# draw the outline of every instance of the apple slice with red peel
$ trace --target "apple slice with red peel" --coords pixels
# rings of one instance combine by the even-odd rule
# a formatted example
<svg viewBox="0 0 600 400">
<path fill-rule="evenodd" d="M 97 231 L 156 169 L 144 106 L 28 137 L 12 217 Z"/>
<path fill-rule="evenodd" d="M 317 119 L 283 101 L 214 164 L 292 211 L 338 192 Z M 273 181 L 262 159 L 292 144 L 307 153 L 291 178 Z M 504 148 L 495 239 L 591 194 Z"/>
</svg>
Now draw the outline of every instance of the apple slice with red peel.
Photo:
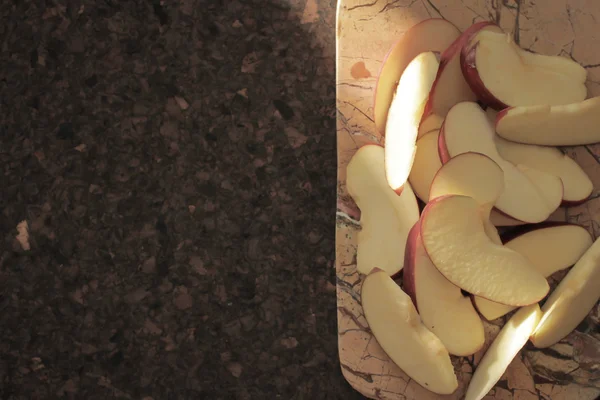
<svg viewBox="0 0 600 400">
<path fill-rule="evenodd" d="M 515 219 L 493 208 L 490 215 L 490 221 L 493 225 L 498 227 L 517 226 L 521 225 L 526 224 L 525 222 Z"/>
<path fill-rule="evenodd" d="M 513 218 L 530 223 L 536 223 L 546 220 L 554 210 L 549 206 L 546 199 L 528 177 L 513 164 L 503 159 L 497 151 L 494 139 L 496 135 L 491 124 L 487 118 L 486 113 L 475 103 L 463 102 L 456 105 L 450 110 L 440 131 L 439 144 L 440 157 L 443 163 L 460 154 L 468 152 L 476 152 L 486 155 L 499 165 L 504 172 L 505 189 L 495 205 L 496 208 Z"/>
<path fill-rule="evenodd" d="M 489 392 L 500 379 L 516 355 L 527 342 L 531 334 L 536 328 L 540 320 L 542 314 L 538 304 L 534 304 L 522 308 L 513 315 L 503 327 L 490 346 L 477 366 L 469 384 L 464 400 L 480 400 Z"/>
<path fill-rule="evenodd" d="M 414 162 L 409 177 L 409 182 L 414 192 L 425 204 L 429 198 L 429 193 L 431 184 L 435 175 L 442 166 L 438 152 L 438 141 L 439 131 L 433 131 L 418 139 L 417 144 L 417 149 Z"/>
<path fill-rule="evenodd" d="M 362 305 L 365 317 L 374 336 L 383 349 L 394 362 L 411 378 L 425 388 L 435 393 L 442 394 L 449 394 L 455 391 L 458 385 L 456 376 L 448 352 L 438 337 L 431 332 L 422 322 L 409 296 L 383 271 L 374 269 L 366 278 L 362 285 L 361 294 Z"/>
<path fill-rule="evenodd" d="M 354 154 L 347 167 L 347 190 L 361 210 L 361 230 L 357 236 L 357 268 L 360 273 L 368 274 L 373 267 L 377 267 L 385 271 L 392 276 L 398 273 L 403 267 L 405 245 L 410 229 L 419 220 L 419 208 L 414 194 L 409 184 L 405 185 L 401 195 L 397 195 L 389 186 L 385 177 L 384 160 L 384 149 L 377 145 L 367 145 L 362 147 Z"/>
<path fill-rule="evenodd" d="M 532 343 L 539 348 L 545 348 L 553 345 L 565 337 L 576 328 L 596 304 L 600 297 L 600 240 L 597 239 L 594 244 L 590 247 L 569 272 L 550 295 L 542 307 L 543 315 L 539 324 L 531 339 Z"/>
<path fill-rule="evenodd" d="M 515 165 L 533 184 L 538 190 L 546 202 L 547 208 L 553 212 L 559 207 L 562 201 L 564 189 L 563 188 L 563 184 L 560 178 L 555 175 L 546 173 L 522 164 Z"/>
<path fill-rule="evenodd" d="M 473 294 L 499 303 L 516 306 L 528 305 L 537 302 L 547 294 L 549 287 L 545 279 L 524 256 L 501 245 L 495 244 L 486 234 L 478 203 L 470 197 L 455 195 L 436 198 L 428 203 L 423 212 L 420 220 L 423 245 L 436 268 L 450 281 L 457 286 Z"/>
<path fill-rule="evenodd" d="M 478 99 L 465 80 L 461 69 L 460 58 L 461 50 L 477 32 L 484 30 L 502 33 L 502 29 L 492 22 L 488 21 L 473 24 L 458 37 L 440 56 L 440 63 L 436 78 L 431 90 L 423 115 L 424 119 L 434 115 L 442 119 L 446 116 L 451 107 L 463 101 L 475 101 Z"/>
<path fill-rule="evenodd" d="M 449 281 L 438 271 L 429 258 L 422 244 L 420 233 L 420 224 L 416 223 L 410 232 L 406 247 L 403 277 L 405 291 L 410 296 L 418 311 L 425 326 L 439 338 L 450 354 L 461 356 L 468 356 L 480 350 L 485 340 L 483 325 L 469 298 L 463 295 L 460 289 Z"/>
<path fill-rule="evenodd" d="M 489 237 L 497 244 L 502 244 L 496 228 L 489 222 L 489 216 L 493 206 L 504 190 L 504 174 L 501 168 L 487 156 L 477 153 L 463 153 L 451 159 L 440 168 L 433 180 L 430 191 L 430 200 L 439 197 L 452 194 L 468 196 L 476 200 L 480 207 L 481 216 L 484 223 L 484 227 Z"/>
<path fill-rule="evenodd" d="M 418 138 L 420 138 L 429 133 L 435 131 L 439 131 L 443 123 L 444 118 L 441 117 L 435 114 L 432 114 L 427 117 L 424 117 L 421 122 L 419 127 Z"/>
<path fill-rule="evenodd" d="M 451 23 L 441 18 L 431 18 L 423 21 L 415 25 L 405 32 L 398 42 L 393 46 L 385 58 L 377 80 L 374 98 L 374 118 L 377 131 L 383 134 L 387 123 L 388 113 L 395 91 L 398 82 L 405 69 L 414 58 L 421 53 L 430 51 L 441 53 L 460 35 L 460 31 Z"/>
<path fill-rule="evenodd" d="M 578 225 L 563 223 L 546 223 L 534 226 L 528 226 L 503 236 L 505 246 L 525 256 L 531 263 L 545 278 L 558 271 L 569 267 L 576 263 L 592 244 L 592 237 L 586 229 Z M 489 321 L 496 319 L 511 311 L 515 308 L 477 297 L 473 297 L 473 303 L 481 315 Z"/>
<path fill-rule="evenodd" d="M 484 30 L 478 32 L 461 50 L 461 67 L 468 84 L 481 101 L 487 105 L 498 110 L 511 106 L 560 105 L 579 102 L 586 98 L 587 92 L 585 84 L 586 74 L 585 70 L 575 62 L 561 57 L 540 56 L 528 54 L 514 43 L 509 35 Z"/>
<path fill-rule="evenodd" d="M 439 65 L 437 58 L 432 52 L 418 54 L 405 69 L 398 85 L 397 90 L 389 110 L 385 133 L 385 169 L 388 182 L 391 188 L 399 193 L 408 178 L 414 161 L 419 125 L 425 104 Z"/>
<path fill-rule="evenodd" d="M 593 191 L 593 185 L 591 180 L 579 165 L 572 159 L 557 149 L 552 147 L 522 144 L 509 141 L 496 135 L 496 146 L 499 153 L 504 159 L 516 165 L 520 164 L 525 165 L 546 173 L 557 176 L 562 180 L 564 192 L 562 204 L 569 206 L 580 204 L 586 201 Z"/>
<path fill-rule="evenodd" d="M 600 97 L 596 97 L 574 104 L 552 106 L 546 105 L 514 107 L 503 110 L 498 113 L 495 126 L 499 136 L 512 141 L 521 143 L 550 146 L 570 146 L 590 144 L 600 142 Z"/>
</svg>

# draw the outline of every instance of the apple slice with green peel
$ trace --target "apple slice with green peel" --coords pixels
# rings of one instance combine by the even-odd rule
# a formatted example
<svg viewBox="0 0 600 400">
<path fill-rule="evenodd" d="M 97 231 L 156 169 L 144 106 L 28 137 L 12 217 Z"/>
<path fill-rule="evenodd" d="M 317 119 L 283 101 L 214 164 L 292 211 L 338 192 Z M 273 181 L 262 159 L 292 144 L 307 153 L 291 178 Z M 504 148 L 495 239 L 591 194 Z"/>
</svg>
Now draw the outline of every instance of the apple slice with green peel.
<svg viewBox="0 0 600 400">
<path fill-rule="evenodd" d="M 347 167 L 347 190 L 361 210 L 361 230 L 358 234 L 357 241 L 357 268 L 360 273 L 368 274 L 372 268 L 376 266 L 392 276 L 399 272 L 403 267 L 405 245 L 410 229 L 419 220 L 419 210 L 416 198 L 409 184 L 405 185 L 401 195 L 397 195 L 389 186 L 385 177 L 384 158 L 384 149 L 377 145 L 367 145 L 362 147 L 354 154 Z"/>
<path fill-rule="evenodd" d="M 466 81 L 462 73 L 460 62 L 460 56 L 461 50 L 478 31 L 487 30 L 502 33 L 502 29 L 492 22 L 488 21 L 473 24 L 458 37 L 440 56 L 440 63 L 436 78 L 431 90 L 423 115 L 424 119 L 434 115 L 441 119 L 445 117 L 452 106 L 464 101 L 476 101 L 477 97 L 473 92 Z"/>
<path fill-rule="evenodd" d="M 525 256 L 537 270 L 546 278 L 558 271 L 569 267 L 576 263 L 592 244 L 592 237 L 586 229 L 578 225 L 573 224 L 549 222 L 539 225 L 525 227 L 503 236 L 505 246 Z M 496 319 L 511 311 L 515 308 L 477 297 L 473 297 L 473 303 L 481 315 L 489 321 Z"/>
<path fill-rule="evenodd" d="M 486 155 L 499 165 L 504 172 L 505 189 L 497 201 L 495 207 L 511 217 L 525 222 L 534 223 L 546 220 L 554 210 L 549 206 L 547 201 L 530 179 L 513 164 L 503 159 L 497 151 L 494 138 L 496 134 L 484 111 L 475 103 L 463 102 L 452 107 L 447 116 L 440 132 L 439 141 L 439 147 L 440 157 L 443 163 L 460 154 L 468 152 L 476 152 Z"/>
<path fill-rule="evenodd" d="M 600 142 L 600 97 L 596 97 L 574 104 L 552 106 L 546 105 L 514 107 L 503 110 L 498 113 L 495 125 L 498 135 L 506 139 L 519 143 L 552 146 L 570 146 L 590 144 Z"/>
<path fill-rule="evenodd" d="M 593 185 L 591 180 L 579 165 L 572 159 L 557 149 L 552 147 L 522 144 L 509 141 L 498 136 L 495 136 L 496 146 L 499 153 L 504 159 L 516 165 L 520 164 L 528 166 L 543 172 L 557 176 L 562 180 L 564 192 L 563 193 L 563 205 L 571 206 L 583 203 L 591 194 L 593 190 Z"/>
<path fill-rule="evenodd" d="M 484 227 L 490 238 L 497 244 L 502 244 L 497 230 L 489 220 L 489 216 L 493 206 L 504 190 L 504 174 L 501 168 L 487 156 L 477 153 L 463 153 L 451 159 L 440 168 L 433 180 L 430 191 L 430 200 L 439 197 L 452 194 L 468 196 L 476 200 L 480 207 L 481 216 L 484 223 Z"/>
<path fill-rule="evenodd" d="M 454 195 L 437 198 L 429 202 L 423 211 L 420 221 L 423 244 L 431 260 L 438 270 L 452 283 L 474 295 L 507 305 L 520 306 L 535 303 L 544 297 L 549 289 L 547 281 L 531 264 L 524 256 L 501 245 L 495 244 L 486 234 L 478 203 L 470 197 Z"/>
<path fill-rule="evenodd" d="M 490 215 L 490 221 L 494 226 L 501 227 L 517 226 L 521 225 L 526 224 L 525 222 L 515 219 L 493 208 Z"/>
<path fill-rule="evenodd" d="M 406 68 L 403 73 L 389 111 L 385 134 L 385 163 L 387 180 L 391 188 L 399 193 L 408 178 L 415 157 L 417 136 L 424 106 L 436 74 L 439 64 L 434 52 L 420 53 Z"/>
<path fill-rule="evenodd" d="M 532 304 L 517 311 L 508 321 L 501 330 L 490 346 L 477 366 L 469 384 L 464 400 L 480 400 L 489 392 L 500 379 L 516 355 L 527 342 L 531 334 L 535 329 L 539 322 L 542 314 L 538 304 Z"/>
<path fill-rule="evenodd" d="M 512 40 L 510 35 L 483 30 L 477 33 L 461 50 L 461 67 L 466 80 L 473 91 L 484 104 L 499 110 L 511 106 L 562 105 L 583 101 L 588 93 L 585 84 L 587 74 L 584 68 L 573 61 L 560 57 L 541 56 L 530 54 L 519 48 Z"/>
<path fill-rule="evenodd" d="M 480 350 L 485 340 L 483 325 L 469 298 L 463 295 L 460 289 L 449 281 L 438 271 L 429 258 L 422 244 L 420 233 L 420 224 L 416 223 L 412 228 L 408 238 L 405 256 L 403 279 L 405 292 L 410 296 L 418 311 L 425 326 L 439 338 L 450 354 L 461 356 L 468 356 Z"/>
<path fill-rule="evenodd" d="M 533 184 L 538 190 L 546 202 L 547 208 L 553 212 L 559 207 L 562 201 L 564 189 L 563 188 L 563 184 L 560 178 L 555 175 L 546 173 L 522 164 L 515 165 Z"/>
<path fill-rule="evenodd" d="M 411 378 L 422 386 L 435 393 L 442 394 L 449 394 L 455 391 L 458 385 L 449 354 L 440 339 L 429 330 L 422 322 L 410 298 L 385 272 L 375 269 L 366 277 L 361 290 L 361 300 L 365 317 L 374 336 L 383 349 L 394 362 Z"/>
<path fill-rule="evenodd" d="M 417 149 L 414 162 L 409 177 L 409 182 L 414 192 L 425 204 L 429 198 L 429 193 L 431 184 L 435 175 L 442 166 L 438 152 L 438 141 L 439 131 L 433 131 L 418 139 L 417 144 Z"/>
<path fill-rule="evenodd" d="M 542 307 L 543 315 L 539 324 L 531 339 L 532 343 L 539 348 L 545 348 L 553 345 L 565 337 L 579 325 L 599 300 L 600 296 L 600 239 L 597 239 L 564 278 L 550 295 Z"/>
<path fill-rule="evenodd" d="M 385 58 L 377 80 L 374 98 L 374 118 L 377 131 L 383 134 L 388 120 L 388 111 L 394 95 L 397 83 L 409 63 L 418 55 L 424 52 L 442 52 L 460 35 L 460 31 L 452 23 L 440 18 L 431 18 L 423 21 L 415 25 L 405 32 L 398 42 L 393 46 Z"/>
</svg>

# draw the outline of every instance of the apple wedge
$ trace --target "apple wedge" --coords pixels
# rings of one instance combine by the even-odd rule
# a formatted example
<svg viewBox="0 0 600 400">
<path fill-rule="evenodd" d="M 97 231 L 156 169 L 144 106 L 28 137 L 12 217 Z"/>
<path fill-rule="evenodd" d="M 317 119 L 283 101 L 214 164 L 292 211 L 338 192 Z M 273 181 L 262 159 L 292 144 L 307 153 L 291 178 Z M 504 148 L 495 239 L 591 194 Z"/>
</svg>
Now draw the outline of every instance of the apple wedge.
<svg viewBox="0 0 600 400">
<path fill-rule="evenodd" d="M 397 195 L 387 184 L 384 167 L 384 149 L 377 145 L 367 145 L 360 148 L 352 158 L 347 167 L 347 190 L 361 210 L 361 230 L 358 234 L 357 241 L 357 268 L 360 273 L 368 274 L 373 267 L 377 267 L 385 271 L 392 276 L 398 273 L 403 267 L 405 245 L 410 229 L 419 220 L 419 209 L 414 193 L 407 183 L 401 195 Z"/>
<path fill-rule="evenodd" d="M 486 30 L 502 33 L 502 29 L 492 22 L 488 21 L 474 23 L 466 30 L 441 54 L 439 67 L 436 78 L 433 84 L 423 115 L 424 119 L 429 117 L 435 115 L 442 119 L 446 116 L 451 107 L 463 101 L 475 101 L 478 99 L 465 80 L 461 69 L 460 58 L 461 50 L 478 31 Z"/>
<path fill-rule="evenodd" d="M 493 208 L 490 215 L 490 221 L 494 226 L 498 227 L 517 226 L 521 225 L 526 224 L 525 222 L 515 219 Z"/>
<path fill-rule="evenodd" d="M 366 278 L 362 286 L 361 295 L 362 305 L 365 317 L 374 336 L 383 349 L 388 355 L 408 376 L 427 389 L 437 394 L 449 394 L 455 391 L 458 385 L 449 354 L 442 343 L 422 322 L 410 298 L 385 272 L 374 269 Z"/>
<path fill-rule="evenodd" d="M 439 169 L 432 182 L 429 200 L 439 197 L 452 194 L 472 197 L 479 205 L 484 228 L 489 237 L 497 244 L 502 244 L 497 230 L 489 220 L 490 212 L 495 203 L 501 195 L 504 189 L 504 174 L 501 168 L 487 156 L 477 153 L 463 153 L 451 159 Z"/>
<path fill-rule="evenodd" d="M 417 144 L 417 149 L 414 162 L 409 177 L 409 182 L 414 192 L 425 204 L 429 198 L 429 193 L 431 184 L 435 175 L 442 166 L 438 152 L 438 141 L 439 131 L 433 131 L 418 139 Z"/>
<path fill-rule="evenodd" d="M 515 165 L 532 183 L 545 200 L 547 208 L 553 212 L 559 207 L 562 201 L 564 191 L 561 179 L 555 175 L 546 173 L 522 164 Z"/>
<path fill-rule="evenodd" d="M 423 211 L 420 221 L 422 241 L 429 257 L 438 270 L 452 283 L 474 295 L 507 305 L 519 306 L 532 304 L 543 298 L 550 289 L 546 280 L 531 264 L 524 256 L 501 245 L 495 244 L 486 234 L 478 203 L 470 197 L 454 195 L 437 198 L 429 202 Z"/>
<path fill-rule="evenodd" d="M 533 304 L 517 311 L 508 321 L 501 330 L 490 346 L 477 366 L 469 384 L 464 400 L 480 400 L 489 392 L 500 379 L 516 355 L 527 342 L 531 334 L 535 329 L 541 317 L 541 312 L 538 304 Z"/>
<path fill-rule="evenodd" d="M 485 340 L 483 325 L 469 298 L 463 295 L 460 289 L 449 281 L 438 271 L 429 258 L 422 244 L 420 233 L 420 224 L 415 224 L 409 234 L 405 256 L 403 279 L 405 291 L 411 298 L 425 326 L 439 338 L 450 354 L 461 356 L 468 356 L 480 350 Z"/>
<path fill-rule="evenodd" d="M 417 136 L 424 106 L 436 74 L 439 64 L 434 52 L 420 53 L 406 68 L 398 85 L 396 93 L 390 107 L 385 132 L 385 160 L 386 174 L 390 187 L 399 193 L 408 178 L 415 157 Z"/>
<path fill-rule="evenodd" d="M 587 94 L 585 83 L 587 75 L 585 69 L 573 61 L 561 57 L 541 56 L 528 53 L 517 46 L 508 34 L 504 34 L 483 30 L 477 33 L 461 50 L 461 65 L 464 76 L 472 90 L 483 103 L 498 110 L 511 106 L 560 105 L 583 101 Z"/>
<path fill-rule="evenodd" d="M 435 114 L 432 114 L 427 117 L 424 117 L 421 122 L 419 127 L 418 138 L 420 138 L 429 133 L 435 131 L 439 131 L 443 123 L 444 118 L 441 117 Z"/>
<path fill-rule="evenodd" d="M 546 220 L 555 209 L 549 206 L 549 201 L 523 172 L 514 165 L 501 157 L 496 148 L 494 130 L 485 113 L 476 103 L 468 102 L 463 102 L 454 106 L 449 112 L 440 131 L 439 142 L 440 157 L 443 163 L 460 154 L 468 152 L 476 152 L 486 155 L 499 165 L 504 173 L 504 191 L 496 202 L 495 207 L 509 216 L 519 220 L 531 223 L 536 223 Z"/>
<path fill-rule="evenodd" d="M 499 136 L 512 141 L 521 143 L 550 146 L 570 146 L 590 144 L 600 142 L 600 97 L 596 97 L 574 104 L 550 106 L 546 105 L 512 107 L 499 112 L 496 121 L 496 130 Z"/>
<path fill-rule="evenodd" d="M 586 229 L 578 225 L 572 224 L 551 222 L 516 230 L 503 237 L 505 246 L 521 254 L 530 261 L 534 268 L 546 278 L 558 271 L 573 266 L 592 244 L 592 237 Z M 473 302 L 478 311 L 486 320 L 490 321 L 500 317 L 515 309 L 513 307 L 489 301 L 489 300 L 473 296 Z"/>
<path fill-rule="evenodd" d="M 528 166 L 540 171 L 559 177 L 563 184 L 563 205 L 571 206 L 583 203 L 591 194 L 593 190 L 593 185 L 591 180 L 579 165 L 572 159 L 557 149 L 552 147 L 522 144 L 506 140 L 496 135 L 496 146 L 499 153 L 504 159 L 516 165 L 520 164 Z"/>
<path fill-rule="evenodd" d="M 542 307 L 543 315 L 539 324 L 531 339 L 532 343 L 539 348 L 549 347 L 561 340 L 577 327 L 599 300 L 600 296 L 600 240 L 597 239 L 564 278 L 550 295 Z"/>
<path fill-rule="evenodd" d="M 384 134 L 388 117 L 388 113 L 398 81 L 406 68 L 413 59 L 421 53 L 430 51 L 441 53 L 460 35 L 460 31 L 452 23 L 440 18 L 431 18 L 423 21 L 415 25 L 405 32 L 398 42 L 393 46 L 385 58 L 377 80 L 374 98 L 374 118 L 377 131 Z"/>
</svg>

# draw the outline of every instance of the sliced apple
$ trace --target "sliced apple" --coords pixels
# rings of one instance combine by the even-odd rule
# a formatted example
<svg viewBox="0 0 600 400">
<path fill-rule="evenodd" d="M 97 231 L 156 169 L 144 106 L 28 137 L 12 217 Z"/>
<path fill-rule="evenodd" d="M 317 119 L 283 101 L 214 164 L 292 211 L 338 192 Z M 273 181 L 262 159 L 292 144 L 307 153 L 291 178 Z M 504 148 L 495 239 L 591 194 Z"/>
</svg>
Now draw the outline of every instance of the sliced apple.
<svg viewBox="0 0 600 400">
<path fill-rule="evenodd" d="M 362 286 L 361 295 L 362 305 L 365 317 L 374 336 L 383 349 L 394 362 L 411 378 L 422 386 L 435 393 L 442 394 L 449 394 L 455 391 L 458 385 L 449 354 L 442 343 L 422 322 L 409 296 L 384 272 L 375 269 L 366 278 Z"/>
<path fill-rule="evenodd" d="M 418 138 L 420 138 L 429 133 L 435 131 L 439 131 L 443 123 L 444 118 L 441 117 L 435 114 L 432 114 L 427 117 L 424 117 L 421 122 L 419 127 Z"/>
<path fill-rule="evenodd" d="M 425 204 L 429 198 L 429 193 L 431 184 L 435 175 L 441 167 L 441 163 L 438 152 L 438 141 L 439 131 L 433 131 L 420 138 L 417 142 L 417 149 L 414 162 L 409 177 L 409 182 L 414 192 Z"/>
<path fill-rule="evenodd" d="M 522 144 L 506 140 L 499 136 L 495 136 L 496 146 L 499 153 L 504 159 L 516 165 L 521 164 L 534 168 L 540 171 L 560 177 L 563 184 L 563 204 L 568 206 L 580 204 L 586 200 L 591 194 L 593 190 L 593 185 L 591 180 L 579 165 L 572 159 L 557 149 L 552 147 Z"/>
<path fill-rule="evenodd" d="M 468 196 L 476 200 L 479 205 L 484 227 L 489 237 L 497 244 L 502 244 L 497 230 L 489 220 L 490 212 L 494 204 L 501 195 L 504 189 L 504 174 L 501 168 L 487 156 L 477 153 L 463 153 L 451 159 L 441 167 L 433 180 L 430 191 L 430 200 L 439 197 L 452 194 Z"/>
<path fill-rule="evenodd" d="M 409 235 L 405 257 L 403 279 L 405 291 L 410 296 L 418 311 L 425 326 L 439 338 L 450 354 L 461 356 L 471 355 L 480 350 L 485 340 L 483 325 L 469 298 L 463 295 L 460 289 L 449 281 L 438 271 L 429 258 L 422 244 L 420 233 L 420 224 L 415 224 Z"/>
<path fill-rule="evenodd" d="M 490 215 L 490 222 L 494 225 L 498 227 L 517 226 L 525 224 L 525 222 L 515 219 L 493 208 Z"/>
<path fill-rule="evenodd" d="M 443 163 L 460 154 L 468 152 L 476 152 L 486 155 L 499 165 L 503 169 L 505 186 L 504 191 L 494 206 L 509 216 L 522 221 L 534 223 L 546 220 L 555 209 L 550 207 L 547 200 L 529 178 L 514 165 L 501 157 L 496 148 L 494 139 L 496 135 L 491 124 L 488 120 L 485 113 L 476 103 L 468 102 L 462 102 L 453 107 L 448 114 L 440 132 L 439 143 L 440 157 Z"/>
<path fill-rule="evenodd" d="M 546 173 L 522 164 L 515 165 L 532 183 L 538 190 L 546 202 L 547 208 L 553 212 L 559 207 L 562 201 L 564 189 L 563 188 L 563 184 L 560 178 L 555 175 Z"/>
<path fill-rule="evenodd" d="M 439 64 L 434 52 L 420 53 L 407 67 L 402 75 L 389 111 L 385 135 L 385 162 L 387 179 L 390 187 L 399 193 L 408 178 L 414 160 L 419 126 L 425 104 Z"/>
<path fill-rule="evenodd" d="M 508 321 L 501 330 L 490 346 L 477 366 L 469 384 L 464 400 L 480 400 L 489 392 L 500 379 L 516 355 L 527 342 L 531 334 L 535 329 L 541 317 L 541 312 L 538 304 L 533 304 L 517 311 Z"/>
<path fill-rule="evenodd" d="M 563 279 L 550 295 L 542 307 L 543 315 L 538 327 L 531 337 L 532 343 L 539 348 L 543 348 L 551 346 L 565 337 L 576 328 L 596 304 L 600 297 L 600 239 L 593 244 Z"/>
<path fill-rule="evenodd" d="M 503 237 L 505 246 L 521 254 L 527 258 L 538 272 L 547 277 L 558 271 L 572 266 L 585 252 L 592 244 L 592 237 L 586 229 L 578 225 L 562 223 L 546 223 L 539 225 L 526 227 Z M 473 297 L 473 303 L 481 315 L 489 321 L 496 319 L 511 311 L 515 308 L 477 297 Z"/>
<path fill-rule="evenodd" d="M 440 56 L 440 63 L 436 78 L 434 82 L 424 111 L 423 118 L 428 118 L 433 115 L 435 115 L 442 119 L 446 116 L 451 107 L 463 101 L 475 101 L 478 99 L 465 80 L 461 70 L 460 55 L 462 49 L 476 33 L 482 30 L 488 30 L 503 33 L 502 29 L 492 22 L 488 21 L 484 21 L 472 25 L 459 36 Z"/>
<path fill-rule="evenodd" d="M 569 146 L 590 144 L 600 142 L 600 97 L 596 97 L 574 104 L 551 106 L 547 105 L 512 107 L 499 112 L 496 121 L 496 132 L 503 138 L 520 143 L 551 146 Z"/>
<path fill-rule="evenodd" d="M 461 65 L 463 73 L 470 87 L 482 102 L 491 107 L 499 110 L 511 106 L 560 105 L 578 102 L 586 99 L 587 91 L 585 86 L 586 71 L 575 62 L 561 57 L 537 56 L 520 49 L 512 40 L 510 35 L 483 30 L 478 32 L 461 51 Z"/>
<path fill-rule="evenodd" d="M 414 194 L 409 184 L 405 185 L 401 195 L 397 195 L 389 186 L 386 181 L 384 165 L 384 149 L 377 145 L 368 145 L 360 148 L 352 158 L 347 167 L 347 190 L 361 210 L 361 230 L 358 234 L 357 241 L 357 268 L 360 273 L 368 274 L 373 267 L 377 267 L 385 271 L 392 276 L 398 273 L 403 267 L 405 245 L 410 229 L 419 220 L 419 208 Z"/>
<path fill-rule="evenodd" d="M 457 286 L 473 294 L 499 303 L 516 306 L 528 305 L 537 302 L 545 296 L 549 289 L 546 279 L 538 272 L 524 256 L 503 246 L 494 243 L 486 234 L 478 203 L 470 197 L 455 195 L 436 198 L 428 203 L 423 212 L 420 220 L 422 240 L 425 248 L 431 260 L 436 267 L 446 278 Z"/>
<path fill-rule="evenodd" d="M 460 35 L 460 31 L 451 23 L 441 18 L 434 18 L 425 20 L 415 25 L 405 32 L 401 38 L 391 49 L 385 58 L 377 80 L 374 98 L 374 118 L 377 131 L 384 134 L 388 117 L 388 111 L 394 95 L 397 83 L 406 68 L 413 59 L 421 53 L 430 51 L 441 53 Z"/>
</svg>

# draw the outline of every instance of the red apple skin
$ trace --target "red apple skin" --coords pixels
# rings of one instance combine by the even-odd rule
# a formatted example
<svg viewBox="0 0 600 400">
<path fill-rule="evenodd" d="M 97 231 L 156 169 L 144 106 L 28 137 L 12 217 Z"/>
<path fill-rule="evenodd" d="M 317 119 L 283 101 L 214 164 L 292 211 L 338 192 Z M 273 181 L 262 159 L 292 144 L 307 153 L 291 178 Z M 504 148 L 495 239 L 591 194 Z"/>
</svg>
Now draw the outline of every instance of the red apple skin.
<svg viewBox="0 0 600 400">
<path fill-rule="evenodd" d="M 415 283 L 415 261 L 417 244 L 420 239 L 420 224 L 418 221 L 411 229 L 407 238 L 403 271 L 404 271 L 403 280 L 403 288 L 406 294 L 410 296 L 415 307 L 418 311 Z"/>
<path fill-rule="evenodd" d="M 438 152 L 440 160 L 442 164 L 443 165 L 447 163 L 452 157 L 451 157 L 447 148 L 446 142 L 445 139 L 445 119 L 440 129 L 438 139 Z"/>
<path fill-rule="evenodd" d="M 534 224 L 527 224 L 516 227 L 508 231 L 501 235 L 501 239 L 503 244 L 505 244 L 527 233 L 541 229 L 543 229 L 561 226 L 575 226 L 580 227 L 586 229 L 582 225 L 578 224 L 561 221 L 545 221 L 540 223 Z"/>
<path fill-rule="evenodd" d="M 465 44 L 461 51 L 461 68 L 464 77 L 471 89 L 484 104 L 496 110 L 501 110 L 509 107 L 493 95 L 485 86 L 478 72 L 476 65 L 476 54 L 478 43 L 474 37 L 472 42 Z"/>
<path fill-rule="evenodd" d="M 474 35 L 482 29 L 489 26 L 497 26 L 496 24 L 490 21 L 484 21 L 473 24 L 469 27 L 441 54 L 439 68 L 435 79 L 431 89 L 429 98 L 425 106 L 423 115 L 421 121 L 422 122 L 433 113 L 433 108 L 432 99 L 439 81 L 439 78 L 449 61 L 453 58 L 455 54 L 461 52 L 462 48 L 469 42 Z"/>
</svg>

